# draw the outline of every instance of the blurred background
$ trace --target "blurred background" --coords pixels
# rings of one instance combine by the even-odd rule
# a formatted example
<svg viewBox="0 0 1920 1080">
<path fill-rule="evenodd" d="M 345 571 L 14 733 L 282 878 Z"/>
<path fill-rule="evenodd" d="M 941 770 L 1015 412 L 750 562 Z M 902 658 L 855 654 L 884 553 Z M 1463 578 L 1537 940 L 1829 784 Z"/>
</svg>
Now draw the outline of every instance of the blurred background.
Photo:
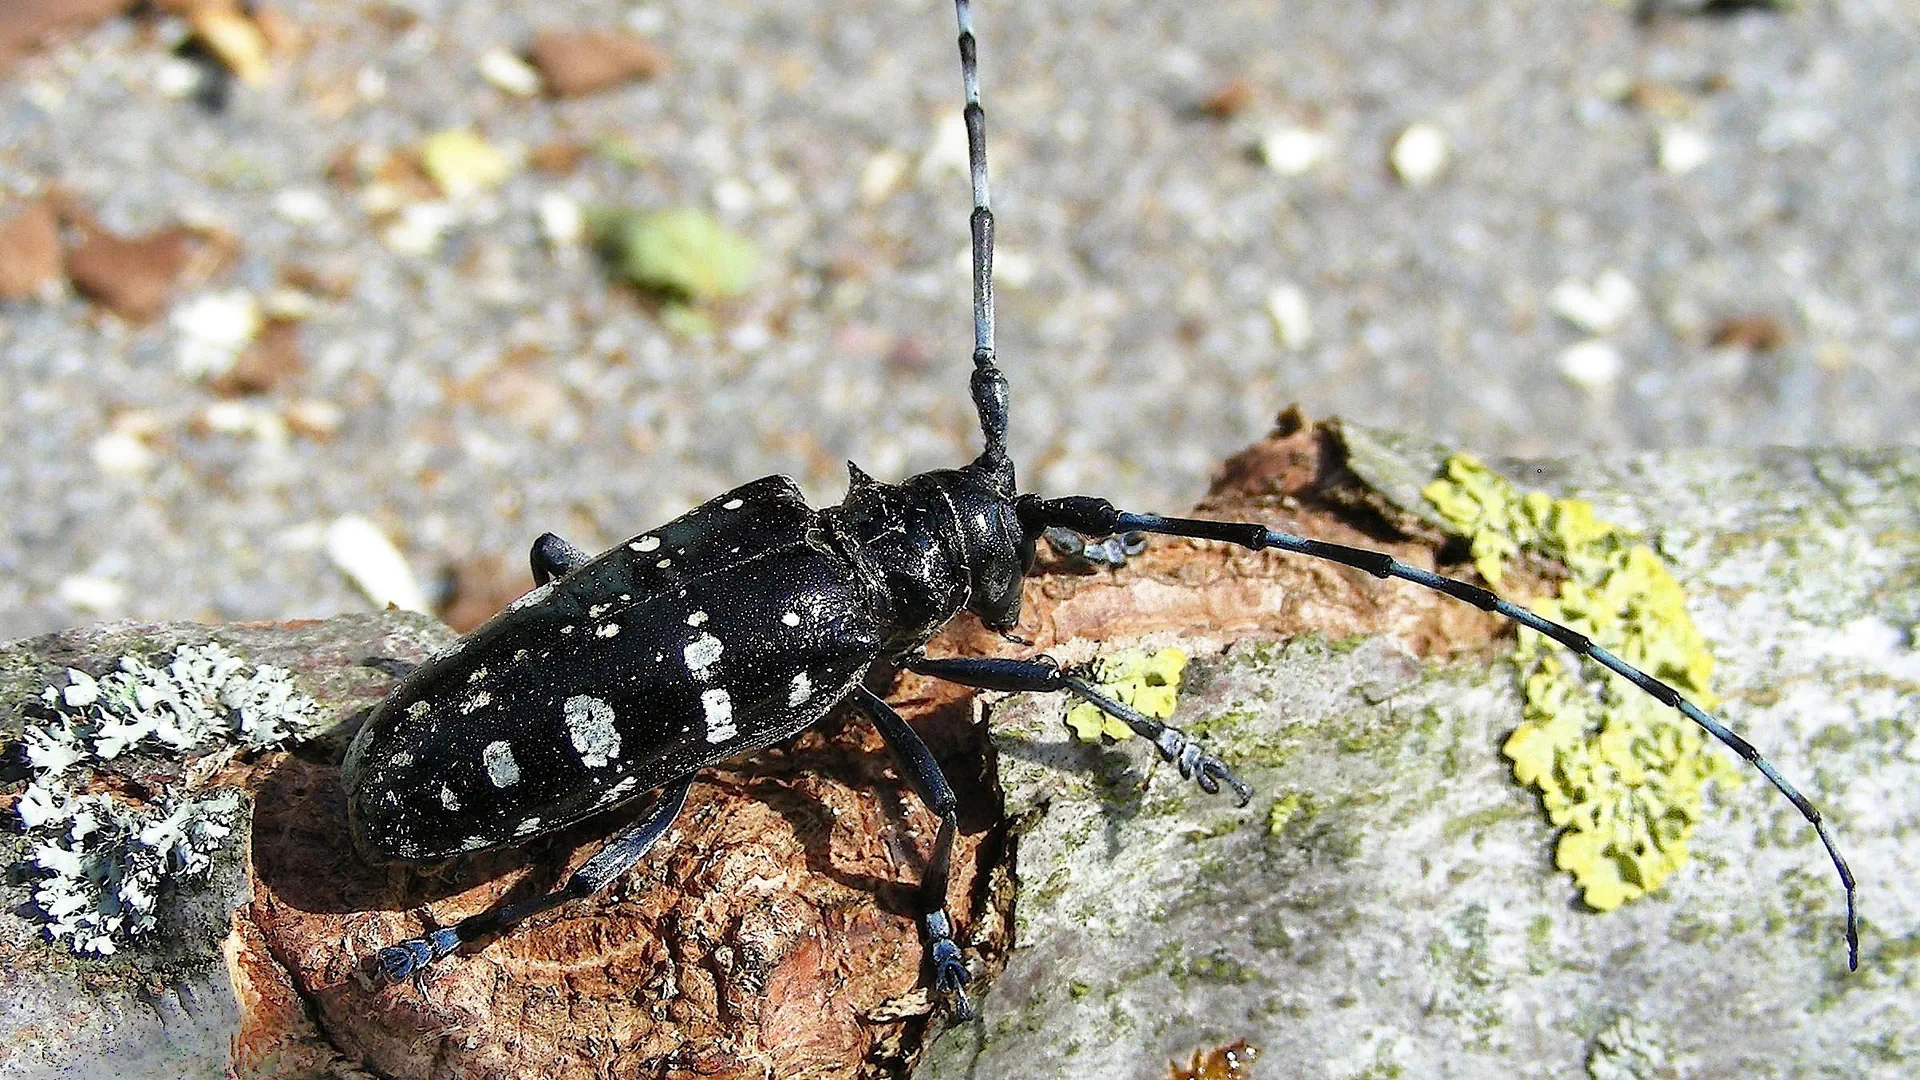
<svg viewBox="0 0 1920 1080">
<path fill-rule="evenodd" d="M 520 4 L 417 0 L 5 0 L 0 13 L 0 639 L 111 617 L 279 620 L 401 603 L 471 625 L 525 586 L 525 549 L 545 529 L 597 550 L 751 477 L 787 471 L 820 503 L 838 501 L 849 456 L 886 480 L 972 456 L 965 162 L 952 8 L 945 0 Z M 999 235 L 1000 342 L 1024 487 L 1176 512 L 1199 497 L 1219 459 L 1261 435 L 1283 406 L 1416 431 L 1488 455 L 1618 454 L 1665 447 L 1912 442 L 1920 378 L 1910 361 L 1920 324 L 1920 3 L 1909 0 L 1742 4 L 1420 0 L 1392 3 L 986 2 L 977 14 Z"/>
</svg>

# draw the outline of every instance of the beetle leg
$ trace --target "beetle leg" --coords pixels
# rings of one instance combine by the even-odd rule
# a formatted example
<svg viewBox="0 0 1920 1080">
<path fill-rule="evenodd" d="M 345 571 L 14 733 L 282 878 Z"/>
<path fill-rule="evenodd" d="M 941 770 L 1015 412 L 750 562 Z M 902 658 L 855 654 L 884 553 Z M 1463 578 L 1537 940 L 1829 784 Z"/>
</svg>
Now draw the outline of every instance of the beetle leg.
<svg viewBox="0 0 1920 1080">
<path fill-rule="evenodd" d="M 512 903 L 460 920 L 457 924 L 381 949 L 377 959 L 382 974 L 391 982 L 399 982 L 421 971 L 432 962 L 481 937 L 507 929 L 533 915 L 566 902 L 594 895 L 637 863 L 674 822 L 682 808 L 694 774 L 689 775 L 665 785 L 647 814 L 611 839 L 572 875 L 565 886 L 545 896 Z"/>
<path fill-rule="evenodd" d="M 1241 807 L 1252 799 L 1252 788 L 1235 776 L 1223 762 L 1203 750 L 1191 736 L 1109 697 L 1093 684 L 1066 671 L 1050 659 L 954 658 L 932 659 L 922 657 L 908 661 L 909 671 L 983 689 L 1035 692 L 1067 692 L 1085 700 L 1128 725 L 1136 734 L 1154 744 L 1163 760 L 1175 764 L 1182 776 L 1194 779 L 1208 794 L 1217 793 L 1222 782 L 1233 790 Z"/>
<path fill-rule="evenodd" d="M 918 891 L 921 926 L 927 938 L 935 992 L 953 997 L 955 1016 L 962 1021 L 973 1018 L 973 1008 L 961 987 L 972 977 L 954 941 L 952 923 L 945 909 L 952 846 L 957 827 L 957 803 L 954 793 L 924 742 L 887 702 L 862 687 L 856 690 L 856 700 L 866 709 L 921 800 L 940 817 L 941 822 L 930 859 Z"/>
</svg>

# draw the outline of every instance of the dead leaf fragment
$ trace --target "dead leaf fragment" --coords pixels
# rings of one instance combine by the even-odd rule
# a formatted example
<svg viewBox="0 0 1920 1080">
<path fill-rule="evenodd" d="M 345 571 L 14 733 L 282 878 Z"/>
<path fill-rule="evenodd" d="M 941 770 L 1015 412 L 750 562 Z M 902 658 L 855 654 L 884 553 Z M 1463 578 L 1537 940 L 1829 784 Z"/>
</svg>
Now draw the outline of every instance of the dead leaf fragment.
<svg viewBox="0 0 1920 1080">
<path fill-rule="evenodd" d="M 165 310 L 176 286 L 189 261 L 193 233 L 177 226 L 130 239 L 103 232 L 94 233 L 67 255 L 68 274 L 77 291 L 119 316 L 133 322 L 151 321 Z"/>
<path fill-rule="evenodd" d="M 1235 77 L 1220 86 L 1199 104 L 1199 109 L 1205 116 L 1220 120 L 1232 119 L 1252 103 L 1254 96 L 1254 87 L 1243 78 Z"/>
<path fill-rule="evenodd" d="M 572 173 L 587 152 L 587 147 L 577 142 L 566 140 L 554 140 L 543 144 L 531 151 L 528 158 L 529 165 L 540 172 L 552 174 Z"/>
<path fill-rule="evenodd" d="M 652 42 L 637 35 L 620 31 L 575 33 L 544 31 L 536 36 L 528 51 L 528 59 L 539 70 L 549 94 L 556 97 L 576 97 L 598 92 L 628 81 L 650 79 L 664 71 L 668 64 L 667 54 Z"/>
<path fill-rule="evenodd" d="M 56 215 L 50 201 L 42 199 L 26 205 L 0 223 L 0 301 L 24 301 L 41 296 L 48 285 L 61 276 L 62 260 Z"/>
<path fill-rule="evenodd" d="M 258 334 L 228 369 L 211 382 L 212 390 L 224 396 L 243 396 L 269 393 L 304 373 L 305 365 L 296 323 L 286 319 L 271 319 L 266 322 Z"/>
<path fill-rule="evenodd" d="M 1719 322 L 1710 338 L 1715 347 L 1735 347 L 1761 352 L 1774 350 L 1785 344 L 1789 336 L 1787 328 L 1779 319 L 1761 312 L 1731 317 Z"/>
</svg>

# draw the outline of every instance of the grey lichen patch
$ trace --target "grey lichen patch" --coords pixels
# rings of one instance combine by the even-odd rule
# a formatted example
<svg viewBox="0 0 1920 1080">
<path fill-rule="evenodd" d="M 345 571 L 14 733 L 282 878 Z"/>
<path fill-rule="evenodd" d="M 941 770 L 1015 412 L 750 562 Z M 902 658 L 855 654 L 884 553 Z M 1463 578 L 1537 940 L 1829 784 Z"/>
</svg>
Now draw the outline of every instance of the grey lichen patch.
<svg viewBox="0 0 1920 1080">
<path fill-rule="evenodd" d="M 139 803 L 91 792 L 97 770 L 130 752 L 146 749 L 181 755 L 222 746 L 266 748 L 312 732 L 324 715 L 318 703 L 295 685 L 287 671 L 268 665 L 251 665 L 217 643 L 179 646 L 162 664 L 122 655 L 115 669 L 98 678 L 73 667 L 39 695 L 40 717 L 23 726 L 21 742 L 33 775 L 14 807 L 31 846 L 23 871 L 34 880 L 31 910 L 43 923 L 47 934 L 78 952 L 105 956 L 160 925 L 159 904 L 170 891 L 208 880 L 217 855 L 244 815 L 241 798 L 233 792 L 190 793 L 221 761 L 201 758 L 179 787 L 162 786 L 155 797 Z"/>
<path fill-rule="evenodd" d="M 1597 1036 L 1586 1063 L 1586 1072 L 1590 1080 L 1671 1080 L 1682 1074 L 1674 1068 L 1664 1035 L 1656 1026 L 1622 1015 Z"/>
<path fill-rule="evenodd" d="M 1906 839 L 1920 824 L 1920 659 L 1913 636 L 1920 555 L 1920 454 L 1783 453 L 1741 463 L 1724 455 L 1680 455 L 1609 470 L 1592 464 L 1525 471 L 1530 485 L 1591 500 L 1605 517 L 1642 531 L 1688 590 L 1696 623 L 1717 650 L 1724 717 L 1772 758 L 1826 813 L 1863 884 L 1862 971 L 1846 975 L 1838 889 L 1799 815 L 1762 782 L 1710 794 L 1718 826 L 1659 894 L 1602 917 L 1572 903 L 1545 847 L 1552 834 L 1499 755 L 1523 715 L 1507 669 L 1484 660 L 1423 664 L 1381 640 L 1242 641 L 1218 653 L 1196 648 L 1175 716 L 1256 787 L 1256 800 L 1243 812 L 1199 794 L 1135 741 L 1107 747 L 1072 742 L 1058 701 L 1010 698 L 990 710 L 1008 808 L 1019 824 L 1015 942 L 1005 970 L 979 999 L 985 1023 L 944 1034 L 918 1076 L 935 1080 L 971 1076 L 1154 1078 L 1191 1047 L 1246 1039 L 1305 1080 L 1360 1076 L 1565 1075 L 1648 1062 L 1651 1047 L 1688 1075 L 1840 1075 L 1892 1079 L 1919 1073 L 1920 897 L 1896 883 L 1920 879 L 1920 848 Z"/>
</svg>

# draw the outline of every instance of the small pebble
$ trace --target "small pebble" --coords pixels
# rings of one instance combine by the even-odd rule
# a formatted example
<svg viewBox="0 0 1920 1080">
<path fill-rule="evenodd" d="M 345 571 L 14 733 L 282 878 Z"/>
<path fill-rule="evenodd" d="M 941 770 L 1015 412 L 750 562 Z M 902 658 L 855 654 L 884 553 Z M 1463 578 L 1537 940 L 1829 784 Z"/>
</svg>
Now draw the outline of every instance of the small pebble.
<svg viewBox="0 0 1920 1080">
<path fill-rule="evenodd" d="M 1711 145 L 1704 135 L 1692 128 L 1675 124 L 1661 128 L 1657 140 L 1657 161 L 1660 168 L 1669 174 L 1678 175 L 1689 172 L 1703 165 L 1711 155 Z"/>
<path fill-rule="evenodd" d="M 563 194 L 550 192 L 541 196 L 536 205 L 536 213 L 542 237 L 549 246 L 558 249 L 576 246 L 583 239 L 585 224 L 584 214 L 578 202 Z"/>
<path fill-rule="evenodd" d="M 138 477 L 148 472 L 156 462 L 157 457 L 136 434 L 115 430 L 94 441 L 90 449 L 92 460 L 102 472 L 112 475 Z"/>
<path fill-rule="evenodd" d="M 329 215 L 329 205 L 324 195 L 311 189 L 287 189 L 277 193 L 273 200 L 273 211 L 282 219 L 294 224 L 313 225 L 324 221 Z"/>
<path fill-rule="evenodd" d="M 1323 133 L 1302 127 L 1295 126 L 1276 129 L 1261 138 L 1258 148 L 1261 159 L 1270 169 L 1284 176 L 1296 176 L 1304 174 L 1325 158 L 1329 148 L 1329 138 Z"/>
<path fill-rule="evenodd" d="M 189 97 L 201 90 L 206 76 L 205 70 L 195 62 L 175 56 L 170 56 L 160 62 L 153 75 L 153 86 L 155 91 L 164 97 L 177 100 Z"/>
<path fill-rule="evenodd" d="M 504 48 L 495 47 L 483 53 L 477 63 L 478 71 L 488 83 L 505 92 L 520 97 L 534 97 L 542 91 L 542 81 L 539 73 L 533 66 Z"/>
<path fill-rule="evenodd" d="M 400 209 L 399 220 L 381 232 L 382 241 L 392 250 L 400 254 L 421 257 L 430 255 L 437 250 L 444 235 L 459 219 L 459 213 L 448 204 L 439 202 L 408 204 Z"/>
<path fill-rule="evenodd" d="M 874 154 L 865 164 L 859 177 L 859 190 L 862 203 L 868 206 L 879 205 L 899 190 L 910 168 L 908 157 L 896 149 L 888 148 Z"/>
<path fill-rule="evenodd" d="M 1558 364 L 1564 377 L 1576 384 L 1591 390 L 1599 390 L 1609 387 L 1619 378 L 1624 366 L 1623 357 L 1614 346 L 1604 341 L 1594 339 L 1575 344 L 1560 354 Z"/>
<path fill-rule="evenodd" d="M 322 400 L 306 399 L 289 404 L 284 413 L 284 422 L 293 433 L 309 438 L 320 440 L 330 439 L 337 433 L 344 418 L 344 412 L 338 405 Z"/>
<path fill-rule="evenodd" d="M 1405 129 L 1395 141 L 1390 154 L 1391 165 L 1399 179 L 1410 187 L 1423 187 L 1434 181 L 1445 168 L 1449 154 L 1448 140 L 1444 132 L 1437 126 L 1427 123 L 1417 123 Z"/>
<path fill-rule="evenodd" d="M 395 607 L 406 611 L 426 612 L 430 610 L 424 593 L 401 552 L 379 528 L 366 518 L 356 515 L 347 515 L 336 519 L 326 529 L 325 546 L 329 559 L 379 608 Z"/>
<path fill-rule="evenodd" d="M 967 134 L 962 116 L 956 113 L 942 116 L 919 163 L 918 176 L 922 183 L 938 181 L 943 175 L 954 173 L 965 175 L 969 172 L 969 150 Z"/>
<path fill-rule="evenodd" d="M 1311 342 L 1313 334 L 1310 309 L 1305 292 L 1292 283 L 1282 283 L 1274 288 L 1267 297 L 1266 307 L 1273 324 L 1276 338 L 1281 346 L 1290 349 L 1302 349 Z"/>
<path fill-rule="evenodd" d="M 62 579 L 56 588 L 60 600 L 72 607 L 100 614 L 116 613 L 124 608 L 128 591 L 125 585 L 107 578 L 88 575 L 74 575 Z"/>
<path fill-rule="evenodd" d="M 190 378 L 218 377 L 231 369 L 242 351 L 258 334 L 264 322 L 258 301 L 244 289 L 205 295 L 178 307 L 170 320 L 179 337 L 176 344 L 176 357 L 181 373 Z"/>
<path fill-rule="evenodd" d="M 1608 269 L 1600 274 L 1591 286 L 1572 279 L 1561 282 L 1549 294 L 1549 305 L 1556 314 L 1581 329 L 1597 335 L 1610 333 L 1619 327 L 1638 303 L 1640 294 L 1632 281 L 1616 270 Z"/>
</svg>

